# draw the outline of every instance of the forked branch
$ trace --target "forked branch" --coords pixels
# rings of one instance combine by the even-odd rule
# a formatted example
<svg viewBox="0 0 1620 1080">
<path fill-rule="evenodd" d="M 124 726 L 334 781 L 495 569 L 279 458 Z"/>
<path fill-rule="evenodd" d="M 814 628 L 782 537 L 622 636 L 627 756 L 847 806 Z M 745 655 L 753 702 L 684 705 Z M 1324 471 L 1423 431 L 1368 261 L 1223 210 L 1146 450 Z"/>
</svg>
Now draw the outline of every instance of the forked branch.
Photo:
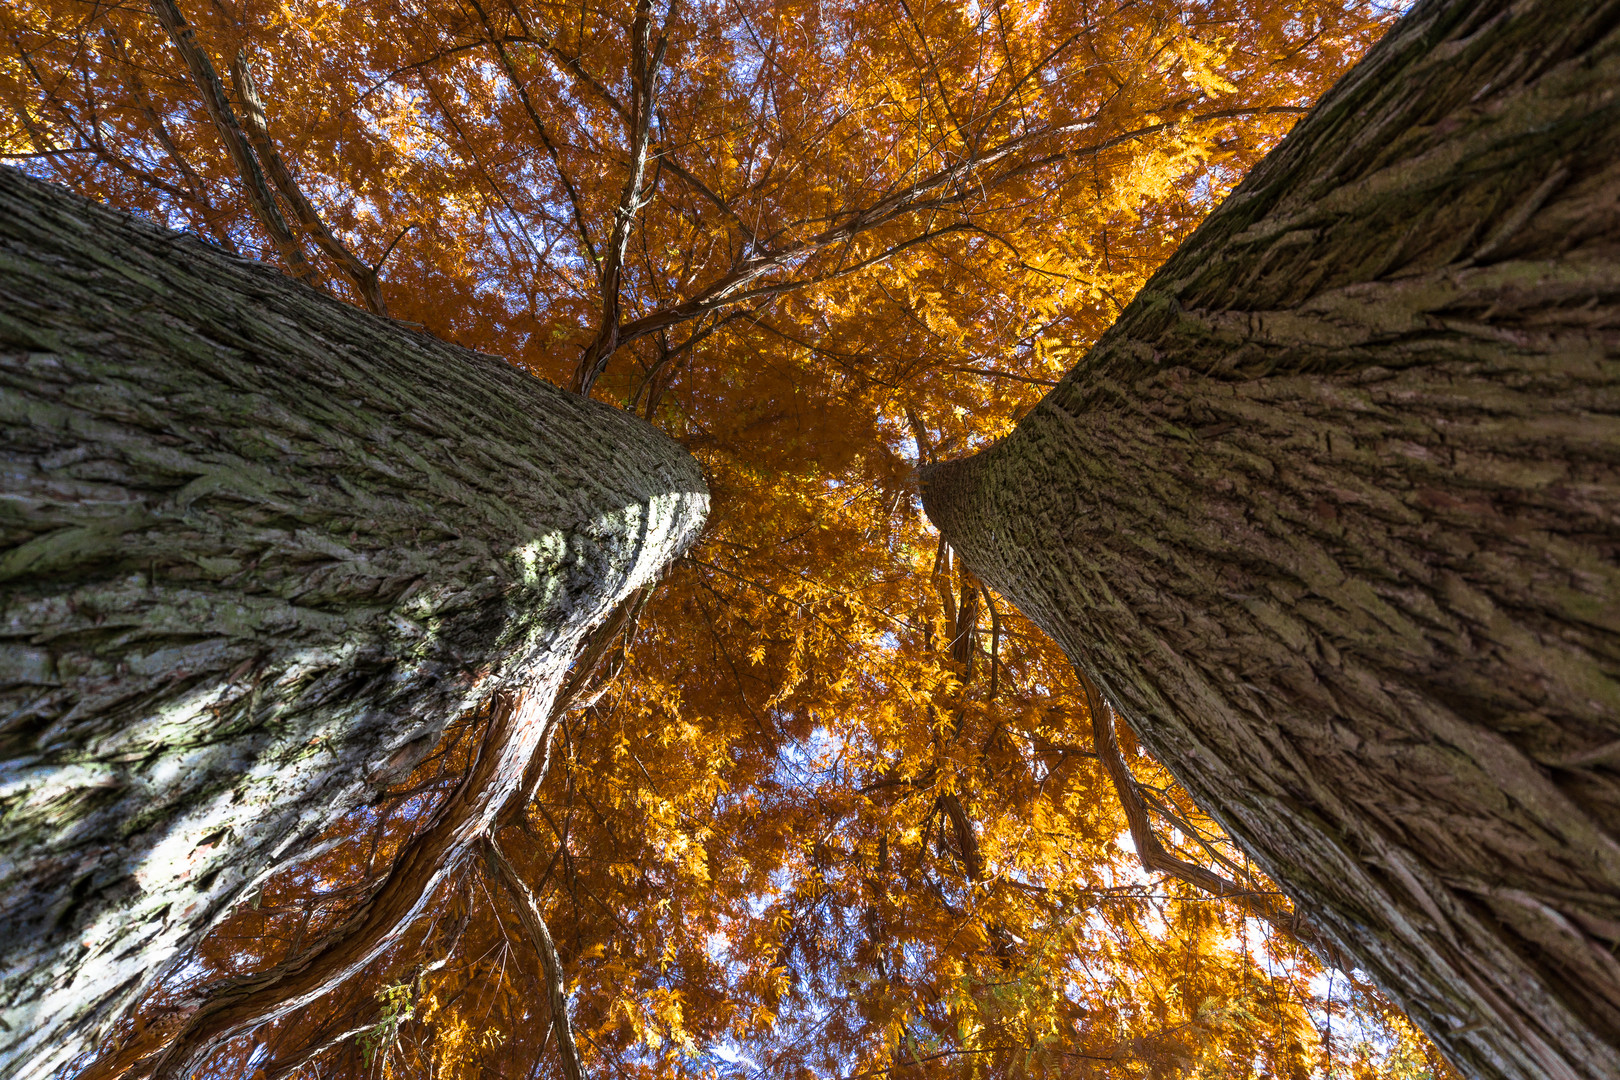
<svg viewBox="0 0 1620 1080">
<path fill-rule="evenodd" d="M 657 111 L 657 83 L 668 45 L 668 33 L 677 11 L 677 0 L 672 0 L 655 44 L 651 39 L 651 0 L 639 0 L 632 28 L 630 76 L 632 93 L 630 110 L 626 119 L 629 166 L 615 214 L 613 230 L 603 250 L 599 271 L 600 309 L 597 334 L 580 359 L 574 379 L 574 391 L 586 396 L 621 343 L 621 299 L 625 258 L 636 221 L 650 199 L 658 181 L 647 182 L 652 123 Z"/>
<path fill-rule="evenodd" d="M 370 312 L 385 316 L 387 312 L 380 288 L 378 268 L 369 266 L 355 255 L 328 228 L 291 173 L 270 136 L 267 113 L 250 64 L 244 52 L 238 52 L 231 66 L 232 82 L 243 107 L 243 122 L 247 137 L 256 151 L 266 173 L 302 228 L 330 259 L 340 267 L 359 293 Z"/>
<path fill-rule="evenodd" d="M 151 0 L 152 9 L 186 64 L 199 91 L 203 103 L 241 179 L 249 204 L 294 277 L 313 283 L 315 272 L 281 214 L 258 161 L 225 94 L 223 85 L 210 58 L 197 42 L 194 29 L 187 23 L 174 0 Z"/>
<path fill-rule="evenodd" d="M 1323 937 L 1311 922 L 1297 911 L 1289 912 L 1273 898 L 1275 894 L 1259 889 L 1254 883 L 1237 883 L 1168 851 L 1155 834 L 1147 808 L 1120 750 L 1114 711 L 1089 677 L 1077 667 L 1091 717 L 1096 754 L 1107 772 L 1126 815 L 1132 840 L 1144 869 L 1169 875 L 1205 892 L 1234 902 L 1248 915 L 1263 920 L 1278 931 L 1306 946 L 1326 964 L 1348 972 L 1353 967 L 1334 943 Z"/>
</svg>

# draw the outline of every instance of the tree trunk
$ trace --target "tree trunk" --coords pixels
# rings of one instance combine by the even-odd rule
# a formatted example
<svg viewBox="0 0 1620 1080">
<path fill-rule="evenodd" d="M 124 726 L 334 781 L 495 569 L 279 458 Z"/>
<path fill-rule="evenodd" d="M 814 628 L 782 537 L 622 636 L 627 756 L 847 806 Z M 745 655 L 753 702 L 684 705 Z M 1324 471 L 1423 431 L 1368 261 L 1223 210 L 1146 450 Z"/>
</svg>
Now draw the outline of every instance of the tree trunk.
<svg viewBox="0 0 1620 1080">
<path fill-rule="evenodd" d="M 543 717 L 583 634 L 696 536 L 708 504 L 698 465 L 677 445 L 629 415 L 560 391 L 506 364 L 358 312 L 265 268 L 0 168 L 0 457 L 5 473 L 0 521 L 0 1031 L 0 1076 L 45 1077 L 92 1045 L 116 1014 L 266 874 L 296 858 L 323 826 L 404 774 L 434 746 L 447 722 L 502 689 L 527 693 L 526 717 Z M 499 745 L 490 783 L 516 788 L 543 726 L 522 723 Z"/>
<path fill-rule="evenodd" d="M 1092 351 L 1002 444 L 923 475 L 927 512 L 972 569 L 1045 628 L 1127 717 L 1144 743 L 1336 941 L 1401 1002 L 1462 1070 L 1475 1077 L 1570 1080 L 1620 1074 L 1620 440 L 1620 4 L 1561 0 L 1423 0 L 1316 108 L 1158 272 Z"/>
</svg>

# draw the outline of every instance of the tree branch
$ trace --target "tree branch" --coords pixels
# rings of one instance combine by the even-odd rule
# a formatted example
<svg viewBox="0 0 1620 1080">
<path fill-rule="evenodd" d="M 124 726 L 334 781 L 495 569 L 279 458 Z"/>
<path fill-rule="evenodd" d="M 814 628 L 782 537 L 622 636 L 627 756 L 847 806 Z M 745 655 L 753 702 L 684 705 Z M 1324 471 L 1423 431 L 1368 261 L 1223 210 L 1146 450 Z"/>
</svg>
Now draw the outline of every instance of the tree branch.
<svg viewBox="0 0 1620 1080">
<path fill-rule="evenodd" d="M 258 162 L 226 97 L 222 83 L 212 62 L 196 40 L 194 29 L 187 23 L 174 0 L 150 0 L 151 6 L 191 73 L 205 108 L 222 140 L 243 184 L 249 202 L 293 276 L 312 284 L 316 273 L 280 213 Z"/>
<path fill-rule="evenodd" d="M 232 82 L 243 107 L 244 128 L 266 172 L 302 227 L 322 250 L 340 267 L 353 284 L 372 313 L 387 316 L 387 308 L 381 293 L 378 271 L 364 263 L 333 235 L 303 192 L 279 153 L 269 133 L 267 115 L 250 63 L 244 51 L 238 51 L 231 67 Z"/>
<path fill-rule="evenodd" d="M 569 1016 L 566 991 L 561 964 L 551 934 L 542 914 L 539 900 L 522 879 L 499 846 L 493 835 L 486 835 L 483 840 L 484 853 L 488 864 L 513 898 L 521 918 L 544 968 L 548 1001 L 552 1014 L 553 1028 L 558 1037 L 562 1070 L 566 1080 L 582 1080 L 583 1074 Z"/>
<path fill-rule="evenodd" d="M 950 821 L 967 878 L 974 883 L 985 881 L 986 875 L 980 845 L 972 821 L 968 816 L 958 794 L 953 792 L 939 797 L 939 805 Z"/>
<path fill-rule="evenodd" d="M 124 69 L 125 80 L 138 107 L 146 119 L 151 131 L 185 182 L 188 191 L 201 208 L 201 215 L 212 231 L 220 245 L 233 254 L 238 254 L 234 241 L 220 223 L 218 212 L 208 198 L 203 181 L 184 156 L 170 134 L 167 123 L 154 105 L 122 38 L 109 26 L 103 26 L 101 35 Z"/>
<path fill-rule="evenodd" d="M 488 43 L 494 46 L 505 72 L 535 129 L 537 136 L 552 162 L 569 202 L 572 215 L 586 255 L 594 268 L 600 268 L 600 259 L 593 245 L 583 212 L 581 197 L 563 165 L 555 142 L 533 103 L 505 47 L 507 38 L 497 33 L 487 13 L 478 0 L 467 0 L 476 12 L 485 29 Z"/>
<path fill-rule="evenodd" d="M 1083 670 L 1075 668 L 1083 688 L 1091 715 L 1096 754 L 1107 772 L 1125 813 L 1138 858 L 1147 871 L 1165 873 L 1212 895 L 1232 901 L 1247 914 L 1268 923 L 1277 931 L 1307 947 L 1326 964 L 1348 972 L 1353 968 L 1334 943 L 1328 940 L 1298 911 L 1288 912 L 1272 898 L 1277 894 L 1228 880 L 1214 872 L 1170 853 L 1154 834 L 1148 812 L 1119 747 L 1114 710 Z"/>
<path fill-rule="evenodd" d="M 678 0 L 672 0 L 656 45 L 649 45 L 651 22 L 651 0 L 639 0 L 632 28 L 631 63 L 632 101 L 626 121 L 630 164 L 615 212 L 614 228 L 605 247 L 599 273 L 600 307 L 597 335 L 581 357 L 575 375 L 573 389 L 585 397 L 621 343 L 620 311 L 624 261 L 635 222 L 652 194 L 644 188 L 651 137 L 651 124 L 656 111 L 657 77 L 667 49 L 669 25 L 675 16 Z"/>
</svg>

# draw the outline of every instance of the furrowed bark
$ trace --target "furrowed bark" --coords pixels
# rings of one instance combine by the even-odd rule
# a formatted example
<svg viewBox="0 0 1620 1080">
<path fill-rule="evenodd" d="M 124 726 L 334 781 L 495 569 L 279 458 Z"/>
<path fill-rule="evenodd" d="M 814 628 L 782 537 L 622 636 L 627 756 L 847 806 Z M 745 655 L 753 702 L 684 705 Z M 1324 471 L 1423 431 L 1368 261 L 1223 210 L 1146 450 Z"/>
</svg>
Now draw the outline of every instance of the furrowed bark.
<svg viewBox="0 0 1620 1080">
<path fill-rule="evenodd" d="M 0 1077 L 46 1077 L 95 1043 L 100 1032 L 239 898 L 292 859 L 336 815 L 374 796 L 432 750 L 447 722 L 500 692 L 524 704 L 498 713 L 472 777 L 410 847 L 413 890 L 382 891 L 379 910 L 310 965 L 278 969 L 272 1000 L 290 1002 L 375 945 L 368 931 L 396 925 L 431 892 L 446 852 L 470 848 L 526 779 L 557 693 L 588 631 L 695 537 L 708 503 L 698 466 L 682 449 L 634 417 L 557 390 L 499 360 L 436 341 L 348 307 L 265 268 L 0 168 L 0 454 L 5 470 L 0 530 L 0 1055 Z M 245 979 L 205 1013 L 194 1046 L 232 1028 L 233 1009 L 260 987 Z"/>
<path fill-rule="evenodd" d="M 209 989 L 203 1002 L 165 1044 L 151 1047 L 138 1039 L 98 1058 L 77 1080 L 110 1080 L 132 1074 L 174 1080 L 192 1075 L 224 1043 L 314 1002 L 364 970 L 424 916 L 443 885 L 457 877 L 476 846 L 520 815 L 544 780 L 557 727 L 564 713 L 578 706 L 595 679 L 605 655 L 633 621 L 652 586 L 632 590 L 586 635 L 554 696 L 535 699 L 504 697 L 496 701 L 476 759 L 457 787 L 395 857 L 388 874 L 368 898 L 312 946 L 268 968 Z M 509 767 L 523 755 L 528 762 L 520 774 Z M 515 754 L 513 743 L 520 735 L 525 739 Z"/>
<path fill-rule="evenodd" d="M 550 726 L 541 724 L 528 702 L 507 698 L 496 702 L 476 759 L 453 793 L 436 809 L 422 830 L 401 846 L 385 878 L 364 902 L 307 948 L 267 968 L 207 988 L 205 997 L 168 1041 L 154 1047 L 138 1037 L 97 1058 L 77 1080 L 107 1080 L 127 1076 L 149 1076 L 164 1080 L 182 1080 L 193 1075 L 223 1043 L 307 1006 L 360 973 L 424 915 L 441 887 L 460 874 L 464 859 L 500 811 L 526 788 L 519 762 L 540 760 L 552 734 Z"/>
<path fill-rule="evenodd" d="M 1332 940 L 1382 984 L 1468 1075 L 1495 1080 L 1620 1076 L 1620 483 L 1620 4 L 1606 2 L 1422 0 L 1161 268 L 1090 353 L 1006 440 L 978 456 L 923 471 L 927 512 L 974 572 L 1048 631 L 1118 708 L 1147 746 Z"/>
</svg>

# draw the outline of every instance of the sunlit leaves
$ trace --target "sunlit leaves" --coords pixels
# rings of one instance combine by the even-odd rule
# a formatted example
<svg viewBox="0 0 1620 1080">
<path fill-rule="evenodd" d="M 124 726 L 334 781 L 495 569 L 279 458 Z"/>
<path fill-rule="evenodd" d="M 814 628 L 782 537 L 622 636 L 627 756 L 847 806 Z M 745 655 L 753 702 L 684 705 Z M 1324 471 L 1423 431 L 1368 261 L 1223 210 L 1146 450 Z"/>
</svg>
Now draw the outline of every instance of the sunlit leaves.
<svg viewBox="0 0 1620 1080">
<path fill-rule="evenodd" d="M 580 1052 L 591 1075 L 1213 1077 L 1432 1076 L 1433 1056 L 1388 1007 L 1338 975 L 1333 999 L 1313 959 L 1222 903 L 1140 871 L 1065 659 L 1040 633 L 959 571 L 918 512 L 913 468 L 998 438 L 1067 370 L 1178 243 L 1377 34 L 1384 16 L 1371 5 L 1240 0 L 1000 3 L 725 0 L 655 10 L 670 45 L 657 90 L 648 197 L 631 230 L 620 293 L 625 337 L 595 391 L 679 437 L 702 460 L 715 502 L 708 534 L 657 590 L 586 705 L 565 717 L 545 785 L 501 843 L 540 899 L 563 963 Z M 617 220 L 629 151 L 634 3 L 514 0 L 193 0 L 182 5 L 217 64 L 251 53 L 280 151 L 334 232 L 381 275 L 391 314 L 564 382 L 600 330 L 598 253 Z M 0 149 L 31 169 L 268 260 L 273 256 L 183 67 L 147 10 L 69 0 L 19 0 L 0 9 Z M 552 1076 L 559 1058 L 537 958 L 508 895 L 472 861 L 363 977 L 221 1054 L 218 1075 Z M 335 848 L 243 909 L 150 1007 L 156 1017 L 210 979 L 268 964 L 326 926 L 369 885 L 471 752 L 465 739 L 406 783 L 398 799 L 333 825 Z M 1186 858 L 1242 860 L 1167 776 L 1126 747 L 1167 840 Z M 322 262 L 323 284 L 349 300 L 343 276 Z"/>
</svg>

